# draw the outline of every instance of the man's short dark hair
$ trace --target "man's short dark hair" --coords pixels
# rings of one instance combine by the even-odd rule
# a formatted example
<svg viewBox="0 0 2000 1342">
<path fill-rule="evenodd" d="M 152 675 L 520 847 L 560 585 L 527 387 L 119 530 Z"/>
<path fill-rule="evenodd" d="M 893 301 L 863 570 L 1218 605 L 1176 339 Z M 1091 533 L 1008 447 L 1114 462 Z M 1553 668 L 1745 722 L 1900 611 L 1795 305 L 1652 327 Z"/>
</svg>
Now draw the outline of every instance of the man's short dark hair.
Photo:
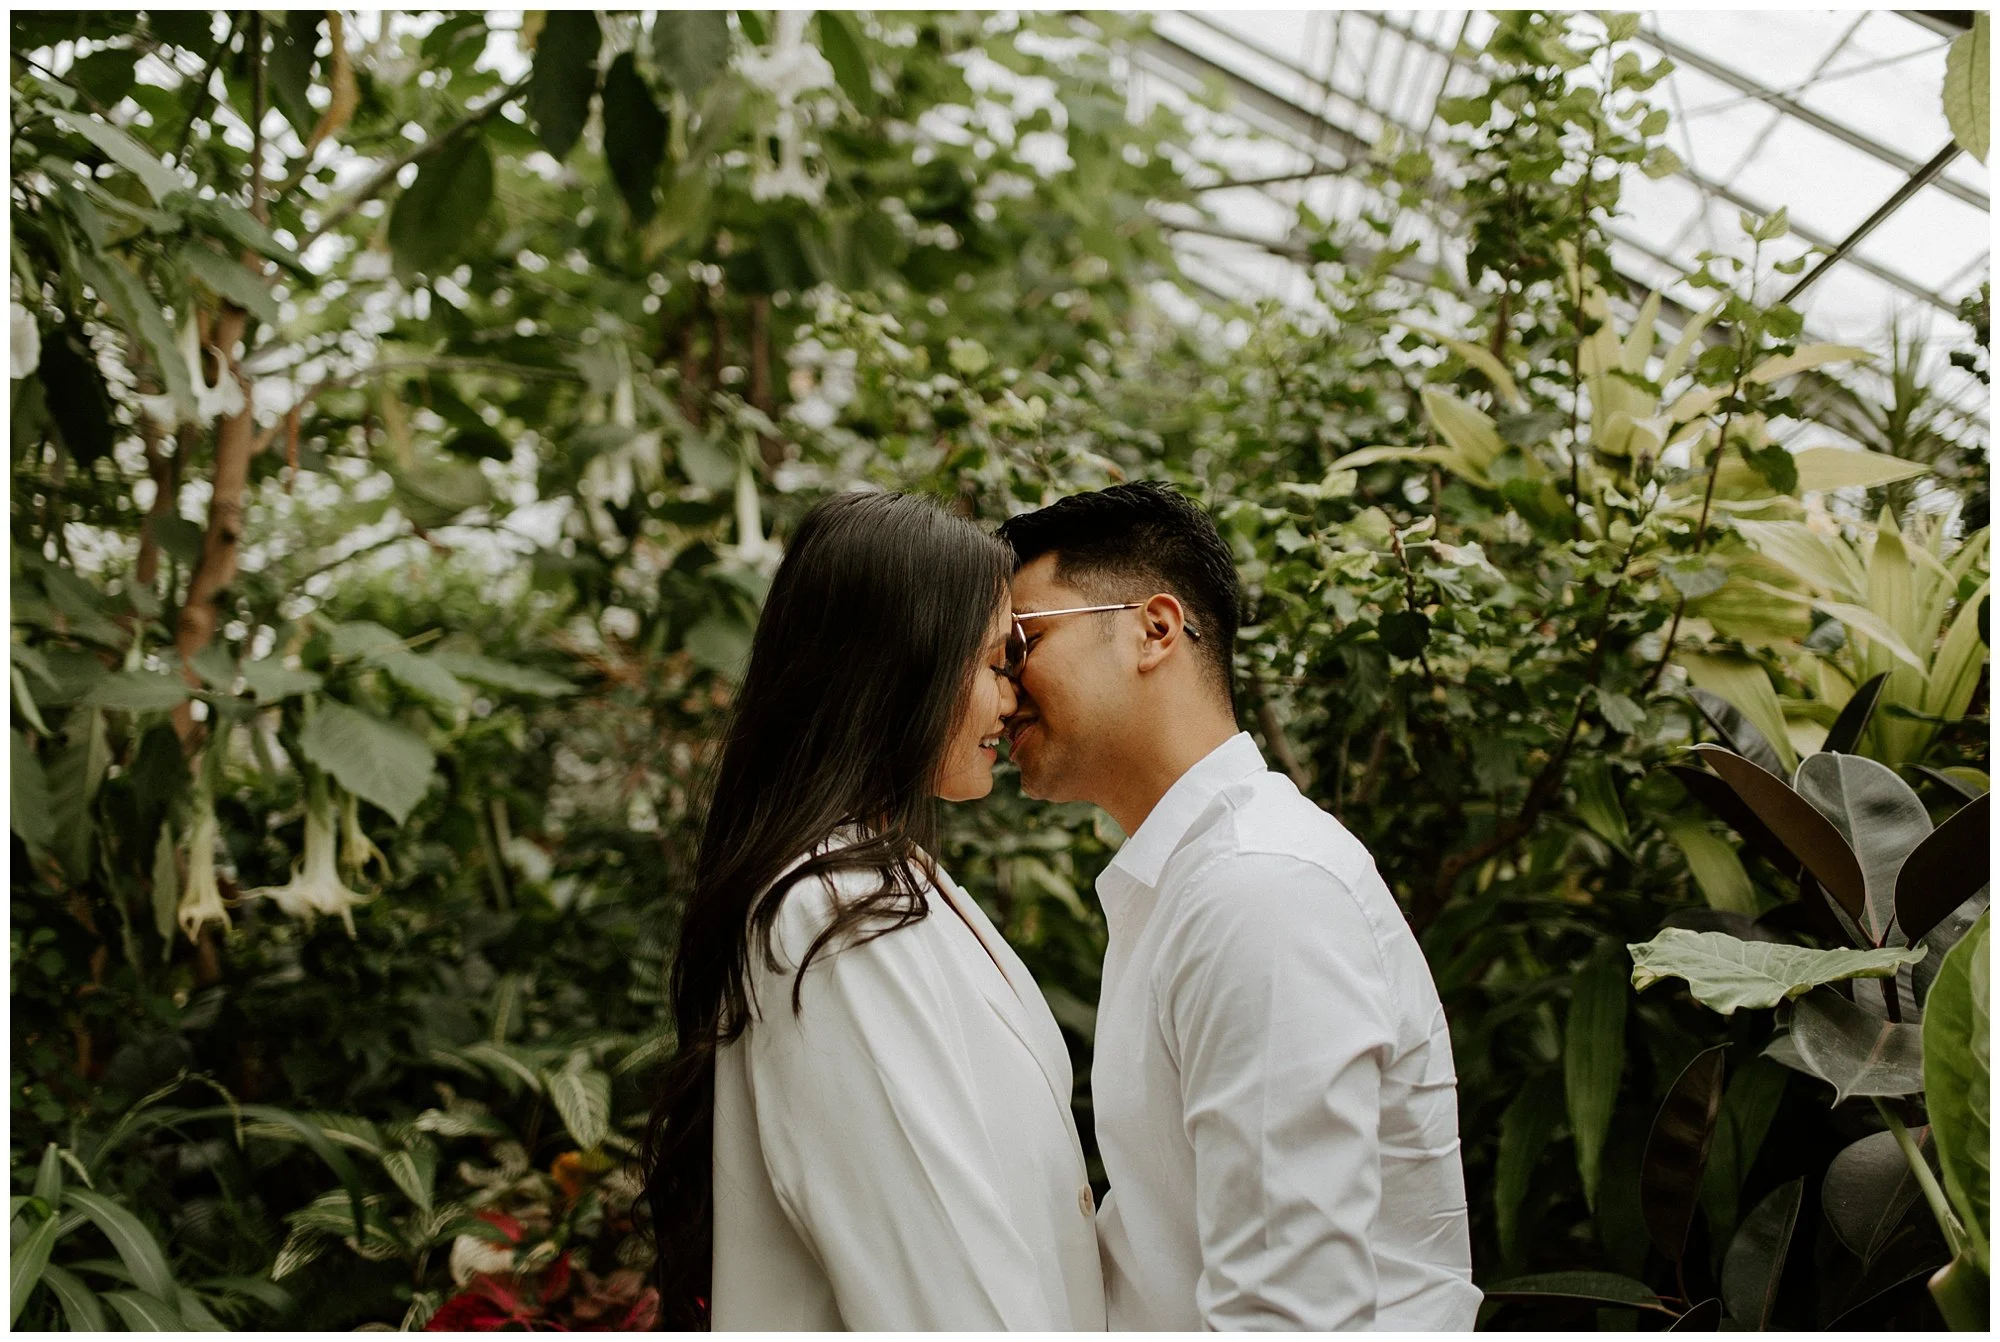
<svg viewBox="0 0 2000 1342">
<path fill-rule="evenodd" d="M 1209 515 L 1176 489 L 1158 481 L 1136 481 L 1066 498 L 1039 510 L 1016 516 L 998 528 L 998 536 L 1012 547 L 1020 567 L 1053 552 L 1058 580 L 1089 594 L 1093 600 L 1130 600 L 1164 591 L 1181 601 L 1189 623 L 1200 633 L 1194 647 L 1226 697 L 1232 694 L 1233 649 L 1240 618 L 1239 587 L 1230 552 Z"/>
</svg>

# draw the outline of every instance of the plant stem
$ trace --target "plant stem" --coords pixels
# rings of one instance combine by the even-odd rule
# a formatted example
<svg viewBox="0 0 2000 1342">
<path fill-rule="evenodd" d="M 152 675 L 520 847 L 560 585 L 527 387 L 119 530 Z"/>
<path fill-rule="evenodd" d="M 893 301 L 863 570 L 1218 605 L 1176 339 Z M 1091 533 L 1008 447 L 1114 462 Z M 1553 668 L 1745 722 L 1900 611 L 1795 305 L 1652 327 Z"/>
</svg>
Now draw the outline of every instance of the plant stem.
<svg viewBox="0 0 2000 1342">
<path fill-rule="evenodd" d="M 1904 1125 L 1881 1098 L 1874 1098 L 1874 1105 L 1895 1138 L 1955 1258 L 1966 1249 L 1966 1232 L 1951 1209 L 1942 1190 L 1928 1164 Z"/>
<path fill-rule="evenodd" d="M 429 157 L 498 112 L 501 107 L 525 91 L 529 77 L 524 76 L 449 128 L 417 145 L 386 165 L 345 200 L 331 210 L 300 239 L 296 249 L 301 254 L 318 238 L 344 221 L 362 205 L 392 185 L 403 167 Z"/>
</svg>

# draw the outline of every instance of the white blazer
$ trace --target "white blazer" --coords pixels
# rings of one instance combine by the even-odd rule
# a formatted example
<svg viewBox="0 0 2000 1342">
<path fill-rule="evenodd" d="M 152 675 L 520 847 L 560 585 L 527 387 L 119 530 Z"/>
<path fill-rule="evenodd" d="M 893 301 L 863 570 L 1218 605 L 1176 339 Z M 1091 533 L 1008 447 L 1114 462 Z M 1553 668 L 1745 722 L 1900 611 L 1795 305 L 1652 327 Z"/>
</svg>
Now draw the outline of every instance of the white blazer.
<svg viewBox="0 0 2000 1342">
<path fill-rule="evenodd" d="M 874 889 L 874 877 L 845 873 L 792 886 L 775 925 L 776 973 L 752 950 L 756 1014 L 745 1033 L 718 1052 L 716 1067 L 712 1324 L 716 1330 L 1102 1330 L 1104 1299 L 1090 1188 L 1070 1106 L 1072 1071 L 1061 1034 L 1031 976 L 973 901 L 941 872 L 925 919 L 857 946 L 822 951 L 806 975 L 800 1015 L 790 1005 L 796 965 L 832 915 L 834 900 Z"/>
</svg>

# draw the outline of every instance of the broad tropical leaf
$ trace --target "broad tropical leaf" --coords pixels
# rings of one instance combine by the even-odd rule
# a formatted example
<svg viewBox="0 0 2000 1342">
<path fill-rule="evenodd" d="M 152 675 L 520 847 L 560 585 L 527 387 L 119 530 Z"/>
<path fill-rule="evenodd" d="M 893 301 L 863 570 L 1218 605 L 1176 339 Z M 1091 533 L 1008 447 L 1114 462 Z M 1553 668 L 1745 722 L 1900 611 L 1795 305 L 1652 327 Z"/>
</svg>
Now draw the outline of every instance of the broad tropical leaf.
<svg viewBox="0 0 2000 1342">
<path fill-rule="evenodd" d="M 526 107 L 544 148 L 559 161 L 566 158 L 584 128 L 597 84 L 597 59 L 602 38 L 595 12 L 584 10 L 552 10 L 548 14 L 535 48 L 534 63 L 526 96 Z"/>
<path fill-rule="evenodd" d="M 610 1130 L 611 1108 L 611 1079 L 603 1072 L 590 1068 L 569 1067 L 562 1070 L 544 1073 L 544 1081 L 551 1104 L 555 1107 L 571 1136 L 582 1150 L 591 1151 L 600 1146 Z"/>
<path fill-rule="evenodd" d="M 400 825 L 428 789 L 434 770 L 435 756 L 427 744 L 407 730 L 330 699 L 322 700 L 298 738 L 301 751 L 309 761 L 329 772 L 345 789 L 382 808 Z"/>
<path fill-rule="evenodd" d="M 1703 745 L 1694 748 L 1841 907 L 1858 926 L 1866 924 L 1866 886 L 1861 866 L 1840 831 L 1822 814 L 1779 778 L 1718 747 Z"/>
<path fill-rule="evenodd" d="M 1943 1172 L 1945 1189 L 1964 1226 L 1975 1236 L 1976 1261 L 1981 1272 L 1990 1272 L 1990 978 L 1989 915 L 1984 915 L 1948 955 L 1928 998 L 1923 1029 L 1923 1078 L 1927 1105 Z"/>
<path fill-rule="evenodd" d="M 1990 97 L 1989 36 L 1990 16 L 1983 11 L 1974 15 L 1972 28 L 1954 39 L 1947 53 L 1945 78 L 1942 97 L 1944 111 L 1954 138 L 1960 146 L 1983 164 L 1986 160 L 1990 143 L 1989 101 Z"/>
<path fill-rule="evenodd" d="M 1897 874 L 1895 892 L 1895 919 L 1904 938 L 1913 944 L 1990 882 L 1990 794 L 1984 794 L 1960 807 L 1911 851 Z"/>
<path fill-rule="evenodd" d="M 172 1300 L 176 1287 L 162 1250 L 151 1234 L 130 1211 L 101 1193 L 82 1189 L 70 1189 L 65 1194 L 65 1204 L 82 1213 L 106 1235 L 137 1286 L 143 1291 L 162 1300 Z"/>
<path fill-rule="evenodd" d="M 1676 1079 L 1656 1115 L 1646 1145 L 1641 1174 L 1641 1210 L 1650 1238 L 1663 1255 L 1678 1264 L 1685 1250 L 1686 1238 L 1699 1197 L 1706 1161 L 1716 1125 L 1723 1090 L 1725 1045 L 1718 1045 L 1697 1055 Z"/>
<path fill-rule="evenodd" d="M 1780 943 L 1743 941 L 1724 933 L 1670 928 L 1649 942 L 1631 945 L 1633 987 L 1640 991 L 1670 976 L 1687 980 L 1691 997 L 1725 1016 L 1741 1009 L 1765 1009 L 1804 995 L 1817 986 L 1848 979 L 1889 977 L 1900 967 L 1922 961 L 1924 948 L 1865 950 L 1820 950 Z"/>
<path fill-rule="evenodd" d="M 1804 1179 L 1795 1179 L 1773 1191 L 1747 1217 L 1728 1248 L 1722 1270 L 1721 1289 L 1729 1314 L 1739 1325 L 1761 1331 L 1769 1329 L 1804 1194 Z"/>
<path fill-rule="evenodd" d="M 1836 1104 L 1855 1096 L 1897 1097 L 1922 1091 L 1924 1056 L 1919 1027 L 1884 1020 L 1827 988 L 1821 988 L 1799 999 L 1792 1008 L 1789 1037 L 1795 1061 L 1780 1055 L 1781 1060 L 1834 1086 Z"/>
<path fill-rule="evenodd" d="M 1643 1282 L 1609 1272 L 1579 1271 L 1541 1274 L 1517 1278 L 1486 1288 L 1487 1299 L 1514 1300 L 1556 1299 L 1592 1301 L 1605 1305 L 1643 1309 L 1671 1315 L 1675 1312 L 1662 1302 L 1661 1297 Z"/>
<path fill-rule="evenodd" d="M 1894 918 L 1897 876 L 1907 858 L 1933 831 L 1928 811 L 1907 784 L 1886 766 L 1863 756 L 1825 753 L 1812 756 L 1801 764 L 1794 782 L 1795 789 L 1837 828 L 1861 867 L 1866 901 L 1866 929 L 1879 945 L 1888 936 Z"/>
<path fill-rule="evenodd" d="M 1873 1133 L 1845 1147 L 1832 1161 L 1822 1183 L 1821 1204 L 1829 1224 L 1850 1252 L 1862 1260 L 1865 1269 L 1887 1243 L 1920 1195 L 1921 1188 L 1893 1132 Z M 1911 1128 L 1910 1135 L 1921 1151 L 1932 1148 L 1929 1126 Z"/>
<path fill-rule="evenodd" d="M 1603 1147 L 1613 1116 L 1625 1058 L 1626 982 L 1615 943 L 1603 943 L 1576 976 L 1566 1027 L 1564 1054 L 1565 1093 L 1578 1166 L 1587 1203 L 1595 1208 Z"/>
</svg>

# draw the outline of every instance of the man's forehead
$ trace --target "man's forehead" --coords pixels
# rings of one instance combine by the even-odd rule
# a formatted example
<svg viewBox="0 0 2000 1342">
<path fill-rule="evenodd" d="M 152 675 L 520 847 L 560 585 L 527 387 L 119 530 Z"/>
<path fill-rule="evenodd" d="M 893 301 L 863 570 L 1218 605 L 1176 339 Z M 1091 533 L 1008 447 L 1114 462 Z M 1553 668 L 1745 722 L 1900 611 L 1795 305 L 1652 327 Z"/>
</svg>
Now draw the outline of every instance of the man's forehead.
<svg viewBox="0 0 2000 1342">
<path fill-rule="evenodd" d="M 1012 582 L 1013 607 L 1018 611 L 1060 608 L 1060 603 L 1081 604 L 1077 590 L 1057 579 L 1057 555 L 1050 553 L 1038 557 L 1017 571 Z"/>
</svg>

